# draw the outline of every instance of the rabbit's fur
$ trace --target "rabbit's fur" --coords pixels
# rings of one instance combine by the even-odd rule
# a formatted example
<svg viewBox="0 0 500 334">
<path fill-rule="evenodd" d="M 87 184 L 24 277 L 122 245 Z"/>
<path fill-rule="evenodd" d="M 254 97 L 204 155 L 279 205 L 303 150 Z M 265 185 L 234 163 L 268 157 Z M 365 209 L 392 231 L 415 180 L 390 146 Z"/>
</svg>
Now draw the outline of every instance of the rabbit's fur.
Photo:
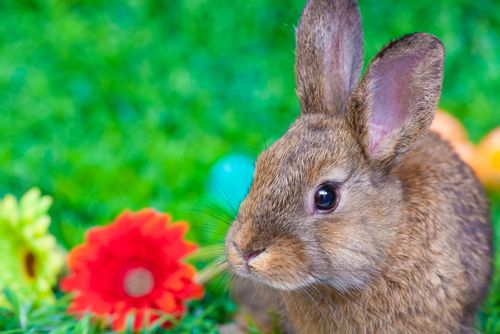
<svg viewBox="0 0 500 334">
<path fill-rule="evenodd" d="M 360 15 L 356 2 L 348 0 L 309 0 L 297 29 L 296 67 L 297 88 L 302 114 L 284 135 L 258 158 L 253 183 L 226 238 L 226 256 L 238 277 L 235 287 L 236 297 L 262 324 L 266 322 L 266 312 L 275 309 L 281 316 L 283 331 L 290 333 L 444 333 L 473 332 L 474 316 L 487 290 L 491 271 L 491 231 L 486 196 L 471 169 L 460 160 L 447 143 L 428 130 L 440 97 L 443 71 L 444 48 L 436 37 L 419 33 L 406 36 L 389 44 L 374 57 L 362 79 L 358 81 L 362 66 L 363 52 Z M 338 185 L 339 203 L 333 212 L 323 214 L 315 209 L 314 192 L 327 180 Z M 247 262 L 242 255 L 262 251 Z"/>
</svg>

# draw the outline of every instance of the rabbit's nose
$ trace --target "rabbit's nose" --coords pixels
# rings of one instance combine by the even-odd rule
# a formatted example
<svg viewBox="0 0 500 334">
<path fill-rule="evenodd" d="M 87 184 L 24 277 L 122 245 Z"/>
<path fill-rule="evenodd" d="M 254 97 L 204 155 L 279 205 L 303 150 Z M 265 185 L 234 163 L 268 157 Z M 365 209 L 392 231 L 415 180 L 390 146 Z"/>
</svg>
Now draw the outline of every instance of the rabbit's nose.
<svg viewBox="0 0 500 334">
<path fill-rule="evenodd" d="M 241 254 L 242 258 L 247 262 L 261 254 L 266 249 L 262 249 L 258 250 L 251 250 L 243 251 Z"/>
</svg>

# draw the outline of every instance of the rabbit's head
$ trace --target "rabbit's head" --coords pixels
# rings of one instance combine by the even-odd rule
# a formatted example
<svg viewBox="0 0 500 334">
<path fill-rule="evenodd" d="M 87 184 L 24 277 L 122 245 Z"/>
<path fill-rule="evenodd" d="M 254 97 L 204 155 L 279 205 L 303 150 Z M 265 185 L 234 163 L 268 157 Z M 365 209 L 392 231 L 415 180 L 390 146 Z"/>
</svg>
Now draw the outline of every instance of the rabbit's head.
<svg viewBox="0 0 500 334">
<path fill-rule="evenodd" d="M 395 226 L 404 214 L 400 207 L 403 197 L 402 183 L 390 173 L 406 153 L 410 151 L 427 132 L 440 96 L 442 82 L 444 50 L 439 40 L 431 35 L 417 33 L 403 37 L 389 44 L 374 57 L 362 79 L 358 81 L 362 67 L 363 47 L 359 8 L 354 0 L 310 0 L 305 7 L 296 34 L 296 78 L 301 114 L 285 135 L 259 156 L 252 185 L 226 238 L 226 255 L 235 273 L 279 289 L 293 290 L 317 283 L 325 284 L 341 290 L 362 287 L 379 269 L 395 236 Z"/>
</svg>

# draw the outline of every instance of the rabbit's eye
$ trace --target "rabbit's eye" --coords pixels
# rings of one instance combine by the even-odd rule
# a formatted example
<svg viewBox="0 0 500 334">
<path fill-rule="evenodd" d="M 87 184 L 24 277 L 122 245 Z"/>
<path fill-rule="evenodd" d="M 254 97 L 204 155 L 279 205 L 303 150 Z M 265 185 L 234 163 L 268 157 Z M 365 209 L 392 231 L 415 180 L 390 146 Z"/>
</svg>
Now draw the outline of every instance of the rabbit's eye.
<svg viewBox="0 0 500 334">
<path fill-rule="evenodd" d="M 338 191 L 337 186 L 333 183 L 329 182 L 321 185 L 316 191 L 314 198 L 315 206 L 318 211 L 325 213 L 333 211 L 336 207 L 338 203 Z"/>
</svg>

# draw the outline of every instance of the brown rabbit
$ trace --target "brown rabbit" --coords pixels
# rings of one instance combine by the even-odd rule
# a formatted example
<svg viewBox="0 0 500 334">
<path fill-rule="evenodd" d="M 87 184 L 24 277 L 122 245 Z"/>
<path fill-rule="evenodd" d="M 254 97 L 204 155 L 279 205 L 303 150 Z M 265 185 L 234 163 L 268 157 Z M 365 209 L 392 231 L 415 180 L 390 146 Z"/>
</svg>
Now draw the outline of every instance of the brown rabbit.
<svg viewBox="0 0 500 334">
<path fill-rule="evenodd" d="M 355 0 L 310 0 L 305 7 L 296 35 L 296 79 L 302 114 L 286 134 L 258 157 L 253 183 L 226 238 L 226 257 L 240 281 L 236 286 L 236 298 L 263 322 L 267 311 L 276 308 L 281 315 L 283 332 L 291 333 L 472 333 L 475 314 L 488 288 L 492 262 L 491 231 L 486 196 L 471 169 L 460 160 L 447 143 L 428 130 L 441 93 L 444 52 L 442 43 L 434 36 L 421 33 L 408 35 L 390 43 L 375 56 L 362 79 L 358 83 L 363 57 L 362 33 L 359 10 Z"/>
</svg>

